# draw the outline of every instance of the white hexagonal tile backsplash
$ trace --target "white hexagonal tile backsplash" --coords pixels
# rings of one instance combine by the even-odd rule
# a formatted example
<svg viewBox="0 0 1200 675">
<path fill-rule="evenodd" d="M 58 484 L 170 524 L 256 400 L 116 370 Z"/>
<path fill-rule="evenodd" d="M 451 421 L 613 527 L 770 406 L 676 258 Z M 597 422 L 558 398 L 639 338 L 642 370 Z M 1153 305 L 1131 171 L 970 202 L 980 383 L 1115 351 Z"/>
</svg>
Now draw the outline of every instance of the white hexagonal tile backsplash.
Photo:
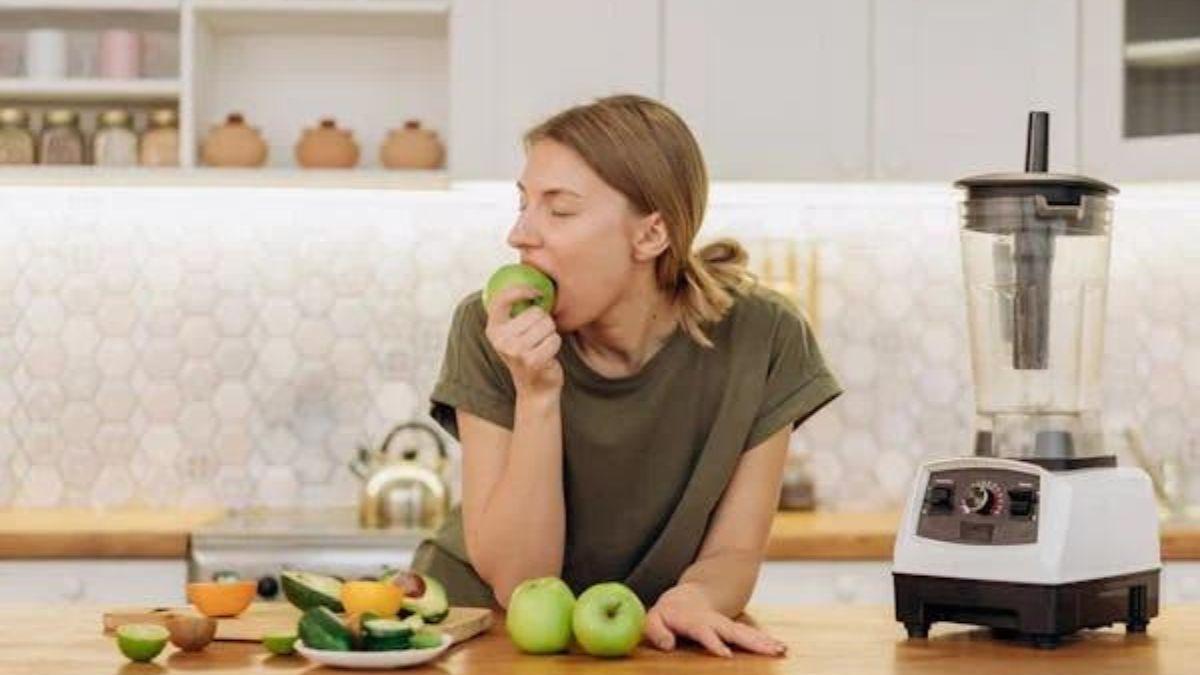
<svg viewBox="0 0 1200 675">
<path fill-rule="evenodd" d="M 8 422 L 0 432 L 0 506 L 257 505 L 352 504 L 359 484 L 345 466 L 359 443 L 377 443 L 393 424 L 425 415 L 452 310 L 494 267 L 515 257 L 503 243 L 516 204 L 509 185 L 469 184 L 443 194 L 356 190 L 0 189 L 0 290 L 9 301 L 0 307 L 0 412 Z M 763 278 L 792 287 L 818 324 L 823 349 L 847 392 L 798 431 L 792 445 L 815 476 L 822 505 L 840 509 L 893 508 L 904 499 L 914 467 L 926 458 L 967 452 L 973 413 L 955 193 L 941 186 L 715 186 L 703 237 L 736 236 L 752 250 L 752 264 Z M 1200 318 L 1200 261 L 1200 190 L 1141 188 L 1119 197 L 1112 261 L 1106 360 L 1105 415 L 1113 432 L 1136 426 L 1154 457 L 1178 454 L 1200 442 Z"/>
</svg>

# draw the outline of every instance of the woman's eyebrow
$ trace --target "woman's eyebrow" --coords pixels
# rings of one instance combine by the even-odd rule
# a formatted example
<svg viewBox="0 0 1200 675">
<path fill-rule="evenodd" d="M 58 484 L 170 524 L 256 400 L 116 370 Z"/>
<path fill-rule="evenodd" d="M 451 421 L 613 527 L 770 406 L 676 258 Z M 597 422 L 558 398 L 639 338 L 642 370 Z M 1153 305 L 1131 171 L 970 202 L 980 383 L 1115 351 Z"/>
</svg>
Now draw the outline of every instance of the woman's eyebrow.
<svg viewBox="0 0 1200 675">
<path fill-rule="evenodd" d="M 583 195 L 568 188 L 562 187 L 556 187 L 545 190 L 543 193 L 548 199 L 560 195 L 569 196 L 582 199 Z M 520 181 L 516 181 L 516 186 L 521 193 L 526 193 L 526 188 Z"/>
</svg>

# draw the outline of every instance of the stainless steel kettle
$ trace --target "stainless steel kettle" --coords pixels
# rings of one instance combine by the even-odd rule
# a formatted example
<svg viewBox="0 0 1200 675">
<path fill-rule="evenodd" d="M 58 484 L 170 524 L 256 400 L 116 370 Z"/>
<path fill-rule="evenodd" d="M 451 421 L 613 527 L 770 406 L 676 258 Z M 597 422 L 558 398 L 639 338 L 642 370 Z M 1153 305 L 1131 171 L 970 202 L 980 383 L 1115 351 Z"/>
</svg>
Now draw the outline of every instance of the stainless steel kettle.
<svg viewBox="0 0 1200 675">
<path fill-rule="evenodd" d="M 360 496 L 360 524 L 369 528 L 401 527 L 407 529 L 434 531 L 441 525 L 450 509 L 450 488 L 444 475 L 449 461 L 446 447 L 439 434 L 431 426 L 415 421 L 398 424 L 390 431 L 378 449 L 359 448 L 357 458 L 350 463 L 350 468 L 364 481 Z"/>
</svg>

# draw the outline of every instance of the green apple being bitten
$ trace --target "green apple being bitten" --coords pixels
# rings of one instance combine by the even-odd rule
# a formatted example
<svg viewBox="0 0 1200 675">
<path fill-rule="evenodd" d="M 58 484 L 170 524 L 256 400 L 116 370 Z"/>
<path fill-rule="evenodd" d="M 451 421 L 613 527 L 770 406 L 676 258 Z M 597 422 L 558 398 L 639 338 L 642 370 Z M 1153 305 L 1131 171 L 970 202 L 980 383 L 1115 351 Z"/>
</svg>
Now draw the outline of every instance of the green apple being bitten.
<svg viewBox="0 0 1200 675">
<path fill-rule="evenodd" d="M 489 305 L 494 297 L 505 289 L 515 286 L 529 286 L 540 293 L 537 297 L 516 302 L 512 306 L 510 317 L 514 317 L 530 307 L 539 306 L 548 314 L 552 312 L 556 296 L 555 284 L 551 278 L 533 266 L 518 263 L 506 265 L 499 268 L 492 274 L 483 290 L 482 300 L 485 307 Z"/>
<path fill-rule="evenodd" d="M 572 624 L 576 640 L 585 652 L 594 656 L 607 657 L 625 656 L 633 652 L 641 640 L 646 614 L 644 606 L 636 594 L 625 585 L 615 582 L 609 582 L 594 585 L 583 592 L 575 603 Z"/>
<path fill-rule="evenodd" d="M 572 613 L 575 603 L 574 595 L 566 583 L 555 576 L 525 580 L 513 591 L 507 609 L 506 628 L 511 640 L 521 651 L 532 654 L 550 654 L 565 651 L 569 646 L 572 634 Z"/>
</svg>

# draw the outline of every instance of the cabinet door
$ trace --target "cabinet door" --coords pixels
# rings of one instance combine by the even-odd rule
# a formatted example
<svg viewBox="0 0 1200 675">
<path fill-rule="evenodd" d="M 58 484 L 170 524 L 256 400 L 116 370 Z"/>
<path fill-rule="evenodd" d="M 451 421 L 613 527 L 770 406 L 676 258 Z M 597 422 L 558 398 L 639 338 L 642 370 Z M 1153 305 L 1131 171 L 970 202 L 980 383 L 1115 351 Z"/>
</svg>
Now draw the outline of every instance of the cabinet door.
<svg viewBox="0 0 1200 675">
<path fill-rule="evenodd" d="M 186 562 L 182 559 L 98 559 L 94 560 L 0 560 L 0 602 L 99 603 L 134 605 L 177 605 L 185 602 Z"/>
<path fill-rule="evenodd" d="M 664 0 L 663 93 L 665 101 L 680 112 L 700 141 L 713 179 L 731 180 L 854 179 L 868 176 L 869 79 L 868 74 L 870 1 L 798 2 L 791 0 Z"/>
<path fill-rule="evenodd" d="M 1175 180 L 1200 178 L 1200 116 L 1200 7 L 1190 2 L 1160 3 L 1144 0 L 1139 4 L 1151 6 L 1139 13 L 1157 15 L 1154 21 L 1134 19 L 1131 26 L 1128 6 L 1124 0 L 1089 0 L 1081 3 L 1081 162 L 1086 173 L 1108 180 Z M 1159 55 L 1135 70 L 1126 66 L 1126 48 L 1133 43 L 1135 51 Z M 1167 134 L 1140 134 L 1137 126 L 1162 126 Z M 1169 132 L 1171 127 L 1184 127 L 1186 132 Z"/>
<path fill-rule="evenodd" d="M 834 562 L 802 561 L 767 561 L 762 564 L 749 606 L 778 606 L 852 604 L 889 604 L 894 601 L 890 561 L 856 561 Z"/>
<path fill-rule="evenodd" d="M 1077 171 L 1077 0 L 890 0 L 875 3 L 874 104 L 875 176 L 886 179 L 950 181 L 973 173 L 1023 170 L 1026 112 L 1037 109 L 1051 112 L 1050 171 L 1069 172 Z"/>
<path fill-rule="evenodd" d="M 586 2 L 563 2 L 559 0 L 468 0 L 453 3 L 451 23 L 451 128 L 450 167 L 456 178 L 516 179 L 523 161 L 522 135 L 529 127 L 563 108 L 614 93 L 636 93 L 657 97 L 660 91 L 659 40 L 659 3 L 615 0 L 590 0 Z"/>
</svg>

